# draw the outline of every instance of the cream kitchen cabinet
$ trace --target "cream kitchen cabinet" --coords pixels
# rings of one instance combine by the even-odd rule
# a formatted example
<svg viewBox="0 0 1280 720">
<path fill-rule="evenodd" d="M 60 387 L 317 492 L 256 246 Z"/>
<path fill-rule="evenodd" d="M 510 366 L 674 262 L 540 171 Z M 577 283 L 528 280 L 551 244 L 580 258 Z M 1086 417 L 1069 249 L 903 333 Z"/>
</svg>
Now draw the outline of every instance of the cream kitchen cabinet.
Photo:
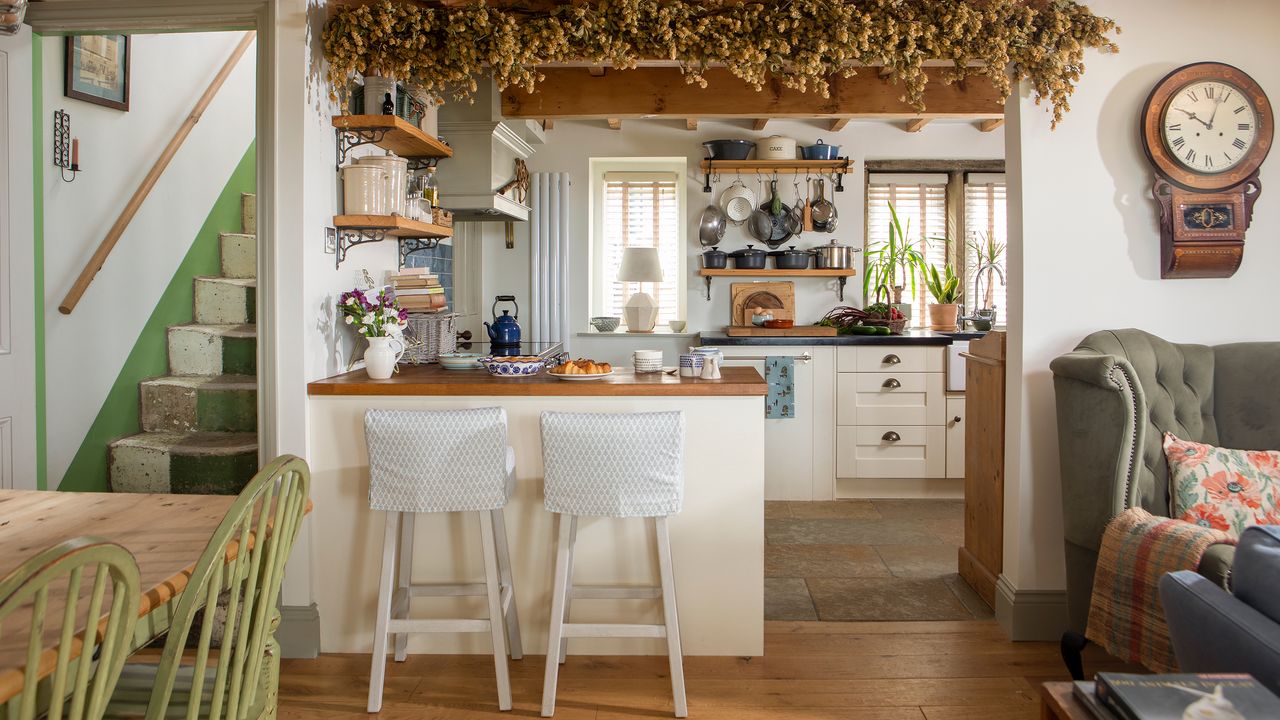
<svg viewBox="0 0 1280 720">
<path fill-rule="evenodd" d="M 965 479 L 965 430 L 967 426 L 965 415 L 965 397 L 961 395 L 951 395 L 946 397 L 946 478 Z"/>
</svg>

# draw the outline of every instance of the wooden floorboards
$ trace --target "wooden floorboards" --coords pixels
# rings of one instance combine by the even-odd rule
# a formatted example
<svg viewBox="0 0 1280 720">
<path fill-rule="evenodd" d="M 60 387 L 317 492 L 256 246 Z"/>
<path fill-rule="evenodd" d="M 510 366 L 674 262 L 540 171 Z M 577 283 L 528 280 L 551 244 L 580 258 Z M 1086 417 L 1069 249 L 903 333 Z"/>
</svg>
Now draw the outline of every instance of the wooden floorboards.
<svg viewBox="0 0 1280 720">
<path fill-rule="evenodd" d="M 863 622 L 859 623 L 769 622 L 766 626 L 766 656 L 752 659 L 693 657 L 684 659 L 691 719 L 750 720 L 769 718 L 808 720 L 1033 720 L 1038 717 L 1038 683 L 1048 679 L 1067 679 L 1055 643 L 1014 643 L 1006 641 L 994 621 L 958 621 L 950 622 Z M 462 656 L 419 655 L 389 666 L 381 718 L 449 720 L 538 716 L 544 659 L 533 655 L 510 664 L 515 708 L 510 714 L 497 711 L 492 658 L 486 655 Z M 670 717 L 672 705 L 665 657 L 573 657 L 571 644 L 569 660 L 561 671 L 556 717 L 565 720 L 611 720 Z M 279 717 L 288 720 L 371 717 L 364 712 L 370 663 L 368 655 L 325 655 L 316 660 L 285 660 L 282 669 Z M 1085 654 L 1087 671 L 1121 668 L 1093 648 Z"/>
</svg>

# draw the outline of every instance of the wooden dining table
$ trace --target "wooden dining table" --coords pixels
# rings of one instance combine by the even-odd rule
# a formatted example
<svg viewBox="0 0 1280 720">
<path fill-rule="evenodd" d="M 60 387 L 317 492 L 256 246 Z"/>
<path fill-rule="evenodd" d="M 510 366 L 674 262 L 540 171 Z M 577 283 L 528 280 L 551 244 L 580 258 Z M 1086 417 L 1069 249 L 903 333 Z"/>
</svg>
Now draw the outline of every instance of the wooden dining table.
<svg viewBox="0 0 1280 720">
<path fill-rule="evenodd" d="M 177 596 L 185 589 L 191 571 L 236 496 L 94 493 L 0 490 L 0 578 L 9 574 L 34 555 L 67 539 L 88 535 L 120 544 L 135 556 L 140 572 L 141 604 L 131 650 L 137 650 L 167 632 Z M 26 622 L 18 621 L 0 633 L 0 707 L 21 692 L 29 630 Z M 56 648 L 58 641 L 58 623 L 46 624 L 45 650 Z"/>
</svg>

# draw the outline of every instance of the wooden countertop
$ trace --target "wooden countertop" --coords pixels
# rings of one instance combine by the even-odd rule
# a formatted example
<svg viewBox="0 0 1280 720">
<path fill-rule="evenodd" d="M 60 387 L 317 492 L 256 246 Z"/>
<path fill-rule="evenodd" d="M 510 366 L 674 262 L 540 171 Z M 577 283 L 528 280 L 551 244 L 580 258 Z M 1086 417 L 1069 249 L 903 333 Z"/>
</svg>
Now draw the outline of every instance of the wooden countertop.
<svg viewBox="0 0 1280 720">
<path fill-rule="evenodd" d="M 765 396 L 767 387 L 762 376 L 752 367 L 724 367 L 721 380 L 690 379 L 663 373 L 636 374 L 629 368 L 615 368 L 613 375 L 597 381 L 565 381 L 549 376 L 545 371 L 531 377 L 500 378 L 489 375 L 484 369 L 455 371 L 432 365 L 402 365 L 398 373 L 388 380 L 373 380 L 361 369 L 310 383 L 307 391 L 310 396 L 583 396 Z"/>
</svg>

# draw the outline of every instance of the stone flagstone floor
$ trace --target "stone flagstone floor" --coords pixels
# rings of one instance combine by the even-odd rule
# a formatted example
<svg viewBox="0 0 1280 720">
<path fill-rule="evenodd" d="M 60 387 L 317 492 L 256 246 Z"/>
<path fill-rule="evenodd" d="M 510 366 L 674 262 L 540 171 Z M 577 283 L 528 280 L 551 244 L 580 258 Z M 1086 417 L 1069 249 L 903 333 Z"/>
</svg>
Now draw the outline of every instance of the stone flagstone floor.
<svg viewBox="0 0 1280 720">
<path fill-rule="evenodd" d="M 963 503 L 959 500 L 851 500 L 828 502 L 766 502 L 765 620 L 880 621 L 930 621 L 984 619 L 993 617 L 992 611 L 957 574 L 957 550 L 963 538 Z"/>
</svg>

